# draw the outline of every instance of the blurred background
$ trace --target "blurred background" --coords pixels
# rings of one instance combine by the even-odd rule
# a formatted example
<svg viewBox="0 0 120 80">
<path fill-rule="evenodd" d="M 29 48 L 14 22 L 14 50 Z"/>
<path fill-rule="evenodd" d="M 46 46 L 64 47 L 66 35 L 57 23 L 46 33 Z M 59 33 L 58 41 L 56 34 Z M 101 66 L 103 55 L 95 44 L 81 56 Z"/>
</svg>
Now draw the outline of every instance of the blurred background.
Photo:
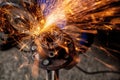
<svg viewBox="0 0 120 80">
<path fill-rule="evenodd" d="M 107 31 L 105 30 L 98 30 L 98 34 L 96 35 L 90 48 L 84 54 L 80 54 L 80 61 L 76 66 L 69 70 L 61 69 L 60 72 L 60 80 L 120 80 L 120 37 L 120 31 L 118 30 Z M 12 47 L 14 48 L 4 51 L 0 51 L 0 80 L 45 80 L 46 75 L 46 71 L 42 69 L 39 69 L 39 75 L 37 78 L 31 75 L 31 67 L 33 63 L 32 59 L 31 58 L 31 54 L 28 52 L 22 52 L 18 50 L 19 49 Z M 8 0 L 18 4 L 19 0 L 18 0 Z M 0 0 L 1 3 L 4 0 Z M 27 60 L 26 58 L 27 56 Z"/>
</svg>

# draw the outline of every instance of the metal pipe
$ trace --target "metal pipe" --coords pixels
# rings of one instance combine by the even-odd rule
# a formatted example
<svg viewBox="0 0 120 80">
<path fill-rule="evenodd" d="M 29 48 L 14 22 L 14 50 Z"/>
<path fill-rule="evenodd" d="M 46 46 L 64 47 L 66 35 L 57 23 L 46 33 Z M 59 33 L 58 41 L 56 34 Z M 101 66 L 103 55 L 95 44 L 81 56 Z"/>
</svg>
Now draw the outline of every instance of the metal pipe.
<svg viewBox="0 0 120 80">
<path fill-rule="evenodd" d="M 59 80 L 59 70 L 53 70 L 55 71 L 47 70 L 46 73 L 47 73 L 46 76 L 46 80 Z"/>
</svg>

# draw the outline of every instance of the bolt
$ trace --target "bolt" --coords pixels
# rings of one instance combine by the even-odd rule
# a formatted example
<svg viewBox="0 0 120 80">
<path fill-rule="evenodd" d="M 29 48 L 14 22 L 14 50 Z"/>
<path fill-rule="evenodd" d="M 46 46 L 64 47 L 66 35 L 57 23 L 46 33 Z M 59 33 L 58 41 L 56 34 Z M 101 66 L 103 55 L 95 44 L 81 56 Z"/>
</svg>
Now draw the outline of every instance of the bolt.
<svg viewBox="0 0 120 80">
<path fill-rule="evenodd" d="M 51 51 L 50 53 L 49 51 L 49 57 L 51 58 L 55 57 L 55 53 Z"/>
<path fill-rule="evenodd" d="M 36 50 L 37 48 L 35 45 L 31 47 L 32 51 Z"/>
<path fill-rule="evenodd" d="M 44 59 L 46 60 L 43 60 L 43 65 L 47 66 L 49 64 L 49 60 L 48 59 Z"/>
</svg>

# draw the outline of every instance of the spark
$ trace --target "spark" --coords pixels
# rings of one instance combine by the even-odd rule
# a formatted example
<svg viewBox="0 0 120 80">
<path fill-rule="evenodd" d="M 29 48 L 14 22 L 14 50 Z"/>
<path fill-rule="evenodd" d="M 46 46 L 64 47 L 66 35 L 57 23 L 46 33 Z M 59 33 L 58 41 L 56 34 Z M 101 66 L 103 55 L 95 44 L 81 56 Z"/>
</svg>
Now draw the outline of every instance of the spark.
<svg viewBox="0 0 120 80">
<path fill-rule="evenodd" d="M 29 48 L 29 45 L 33 42 L 37 46 L 37 50 L 39 55 L 44 58 L 46 58 L 46 56 L 45 52 L 42 47 L 43 47 L 42 43 L 46 43 L 43 45 L 48 47 L 47 40 L 43 39 L 45 35 L 46 36 L 52 38 L 52 40 L 56 40 L 54 46 L 60 46 L 65 49 L 68 54 L 69 52 L 69 50 L 67 46 L 66 48 L 67 41 L 62 41 L 64 40 L 66 36 L 64 35 L 69 35 L 70 37 L 70 39 L 72 39 L 75 46 L 75 50 L 79 53 L 79 52 L 84 53 L 88 48 L 87 46 L 83 45 L 80 44 L 80 41 L 82 41 L 86 43 L 88 43 L 89 42 L 85 40 L 80 37 L 81 35 L 81 33 L 86 33 L 97 34 L 97 30 L 111 30 L 115 29 L 116 30 L 120 30 L 120 28 L 115 25 L 120 22 L 120 18 L 110 19 L 110 22 L 105 21 L 105 19 L 103 18 L 110 17 L 114 17 L 112 16 L 120 17 L 119 14 L 115 15 L 120 8 L 116 7 L 117 6 L 111 8 L 110 4 L 114 2 L 116 2 L 119 0 L 55 0 L 55 2 L 53 5 L 52 3 L 47 7 L 48 6 L 44 4 L 37 6 L 33 4 L 30 4 L 30 6 L 23 4 L 22 9 L 20 6 L 10 3 L 5 7 L 0 7 L 0 32 L 5 32 L 5 30 L 9 32 L 10 33 L 9 35 L 10 37 L 14 35 L 20 35 L 20 36 L 17 36 L 23 39 L 18 40 L 20 39 L 12 38 L 21 46 L 20 51 L 25 48 Z M 32 67 L 32 72 L 34 76 L 38 76 L 38 66 L 39 60 L 36 59 Z M 96 58 L 94 58 L 105 65 L 110 68 L 115 69 L 114 66 L 112 66 Z M 77 57 L 74 57 L 76 62 L 78 62 L 81 60 Z M 22 68 L 23 66 L 28 64 L 27 62 L 22 65 L 18 68 Z M 110 53 L 106 51 L 106 50 L 100 47 L 99 48 L 105 51 L 109 55 Z M 46 12 L 47 15 L 43 15 L 45 10 L 49 12 L 48 13 Z M 31 42 L 25 42 L 23 41 L 29 40 L 30 38 Z M 48 35 L 52 35 L 54 34 L 56 36 L 51 37 Z M 50 48 L 54 47 L 50 45 L 49 48 Z M 21 36 L 22 33 L 25 36 Z M 4 16 L 7 15 L 7 17 Z M 62 27 L 60 26 L 61 24 L 62 26 Z M 6 22 L 7 20 L 7 24 Z M 6 27 L 7 25 L 7 29 Z M 62 39 L 61 37 L 62 35 Z"/>
<path fill-rule="evenodd" d="M 97 58 L 95 58 L 96 60 L 103 64 L 107 67 L 113 70 L 116 70 L 116 67 L 107 63 L 106 63 L 103 61 Z"/>
</svg>

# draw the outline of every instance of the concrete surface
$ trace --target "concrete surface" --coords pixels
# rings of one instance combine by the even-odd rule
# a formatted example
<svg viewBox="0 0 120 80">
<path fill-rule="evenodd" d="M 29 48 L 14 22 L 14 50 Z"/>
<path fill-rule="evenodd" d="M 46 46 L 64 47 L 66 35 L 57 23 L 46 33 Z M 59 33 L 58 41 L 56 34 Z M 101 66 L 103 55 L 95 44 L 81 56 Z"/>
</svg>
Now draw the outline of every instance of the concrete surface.
<svg viewBox="0 0 120 80">
<path fill-rule="evenodd" d="M 12 50 L 4 51 L 5 52 L 0 51 L 0 80 L 45 80 L 45 70 L 40 69 L 39 72 L 39 76 L 38 78 L 34 78 L 31 74 L 31 67 L 33 63 L 32 58 L 31 60 L 31 55 L 32 54 L 28 53 L 21 52 L 15 48 L 10 49 Z M 76 65 L 89 72 L 104 71 L 119 71 L 120 73 L 120 66 L 119 60 L 114 59 L 106 54 L 106 53 L 97 48 L 93 46 L 93 47 L 90 48 L 85 54 L 81 54 L 80 57 L 81 61 Z M 84 73 L 77 68 L 75 67 L 69 70 L 63 70 L 65 69 L 60 70 L 60 80 L 120 80 L 120 74 L 112 73 L 106 73 L 92 74 L 88 74 Z"/>
</svg>

